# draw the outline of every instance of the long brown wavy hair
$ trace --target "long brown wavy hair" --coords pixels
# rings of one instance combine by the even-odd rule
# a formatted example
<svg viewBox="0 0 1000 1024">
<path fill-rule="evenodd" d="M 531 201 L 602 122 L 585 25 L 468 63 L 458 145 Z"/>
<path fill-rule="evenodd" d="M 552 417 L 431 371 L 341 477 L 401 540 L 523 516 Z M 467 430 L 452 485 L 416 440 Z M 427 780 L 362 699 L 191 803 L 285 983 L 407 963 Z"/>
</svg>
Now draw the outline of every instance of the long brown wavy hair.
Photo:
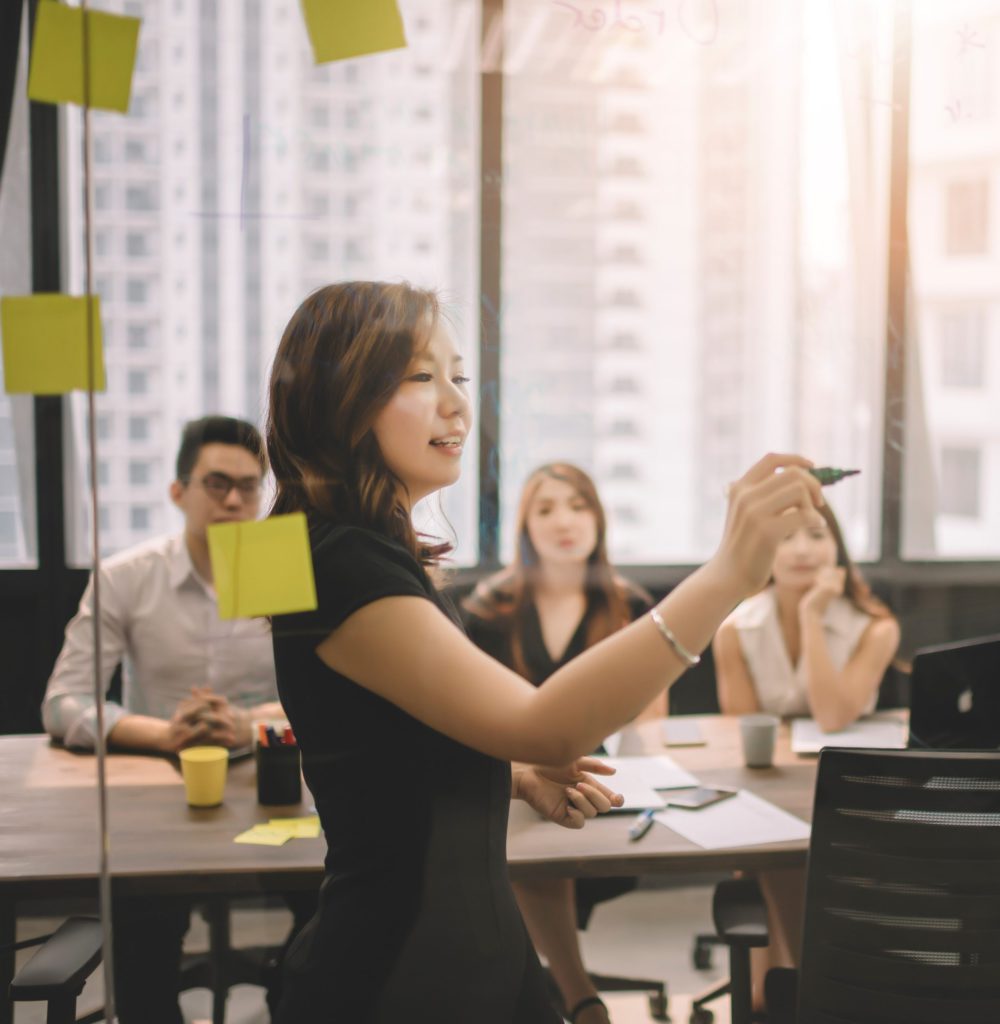
<svg viewBox="0 0 1000 1024">
<path fill-rule="evenodd" d="M 403 483 L 386 465 L 371 427 L 404 377 L 414 355 L 428 340 L 441 315 L 437 294 L 402 283 L 357 281 L 332 284 L 316 290 L 302 302 L 286 326 L 271 369 L 266 434 L 267 451 L 277 484 L 270 515 L 302 511 L 311 518 L 370 528 L 398 541 L 424 565 L 432 566 L 452 547 L 446 543 L 431 544 L 417 534 L 401 498 Z"/>
<path fill-rule="evenodd" d="M 582 470 L 571 464 L 559 462 L 543 465 L 530 474 L 522 489 L 516 519 L 516 552 L 512 564 L 482 581 L 462 603 L 465 609 L 485 621 L 502 622 L 509 632 L 513 667 L 522 676 L 530 679 L 530 671 L 524 655 L 524 640 L 528 609 L 532 606 L 540 568 L 540 559 L 531 541 L 527 525 L 528 511 L 538 489 L 545 480 L 552 479 L 568 483 L 579 495 L 596 518 L 597 539 L 593 550 L 588 557 L 585 584 L 587 607 L 586 646 L 591 646 L 629 623 L 631 616 L 628 597 L 637 596 L 651 602 L 649 596 L 617 574 L 608 560 L 606 544 L 607 524 L 605 512 L 593 480 Z"/>
</svg>

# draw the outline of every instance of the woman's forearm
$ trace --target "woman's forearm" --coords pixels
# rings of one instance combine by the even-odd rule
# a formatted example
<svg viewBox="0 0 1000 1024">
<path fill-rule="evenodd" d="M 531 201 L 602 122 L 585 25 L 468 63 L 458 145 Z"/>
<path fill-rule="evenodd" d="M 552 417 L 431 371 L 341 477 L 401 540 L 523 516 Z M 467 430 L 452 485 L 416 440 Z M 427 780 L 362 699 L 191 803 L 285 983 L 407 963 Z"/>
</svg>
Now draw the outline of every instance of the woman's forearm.
<svg viewBox="0 0 1000 1024">
<path fill-rule="evenodd" d="M 862 710 L 843 687 L 837 671 L 831 660 L 820 614 L 806 611 L 800 614 L 800 623 L 802 650 L 801 655 L 806 675 L 808 699 L 813 718 L 824 732 L 832 732 L 844 728 L 856 719 Z"/>
<path fill-rule="evenodd" d="M 551 739 L 564 736 L 565 746 L 552 752 L 564 762 L 600 744 L 603 738 L 639 714 L 688 668 L 647 614 L 634 623 L 606 639 L 552 675 L 537 692 L 530 721 Z M 744 596 L 740 584 L 713 561 L 692 573 L 657 606 L 663 619 L 681 644 L 689 651 L 700 652 L 706 648 L 720 622 Z"/>
</svg>

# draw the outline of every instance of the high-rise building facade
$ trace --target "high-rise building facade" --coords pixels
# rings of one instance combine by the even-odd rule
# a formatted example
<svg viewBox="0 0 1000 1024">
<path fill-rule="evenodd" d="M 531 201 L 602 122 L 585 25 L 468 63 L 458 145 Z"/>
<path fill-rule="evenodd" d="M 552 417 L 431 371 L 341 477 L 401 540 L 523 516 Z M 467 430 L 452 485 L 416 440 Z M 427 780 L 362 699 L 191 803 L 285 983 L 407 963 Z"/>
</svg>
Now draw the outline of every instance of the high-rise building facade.
<svg viewBox="0 0 1000 1024">
<path fill-rule="evenodd" d="M 103 303 L 109 390 L 98 399 L 100 528 L 103 550 L 117 550 L 178 523 L 165 497 L 182 424 L 212 411 L 263 421 L 267 372 L 284 323 L 307 292 L 335 280 L 377 277 L 439 288 L 469 359 L 475 365 L 478 297 L 478 213 L 476 195 L 478 82 L 476 5 L 469 0 L 412 0 L 406 4 L 407 49 L 325 67 L 314 66 L 297 0 L 148 0 L 101 5 L 143 18 L 129 116 L 93 114 L 94 279 Z M 86 558 L 84 403 L 75 403 L 72 531 L 77 560 Z M 465 541 L 459 557 L 474 559 L 474 480 L 445 504 L 444 533 L 452 526 Z M 72 290 L 83 289 L 82 192 L 67 188 Z M 81 118 L 67 114 L 66 181 L 81 181 Z"/>
<path fill-rule="evenodd" d="M 910 134 L 909 224 L 913 275 L 913 336 L 919 340 L 909 399 L 909 433 L 920 446 L 919 460 L 929 466 L 928 492 L 917 506 L 924 515 L 909 515 L 904 540 L 911 557 L 973 557 L 1000 554 L 1000 365 L 1000 84 L 996 72 L 1000 41 L 1000 4 L 986 0 L 958 0 L 946 5 L 920 1 L 914 5 L 912 87 Z"/>
<path fill-rule="evenodd" d="M 113 551 L 177 523 L 165 496 L 180 427 L 187 419 L 215 410 L 261 420 L 267 370 L 284 323 L 306 292 L 332 280 L 381 276 L 440 287 L 473 370 L 479 331 L 479 189 L 501 189 L 503 205 L 499 472 L 505 555 L 520 481 L 539 462 L 568 458 L 594 473 L 610 512 L 614 558 L 628 562 L 686 562 L 709 554 L 720 533 L 725 485 L 764 450 L 810 444 L 817 458 L 866 464 L 868 485 L 876 489 L 878 366 L 870 333 L 840 327 L 856 318 L 859 245 L 843 239 L 828 260 L 813 259 L 809 212 L 822 203 L 850 218 L 846 171 L 809 178 L 809 148 L 847 149 L 845 111 L 822 138 L 809 134 L 808 77 L 818 77 L 803 40 L 835 52 L 833 29 L 810 22 L 810 11 L 833 19 L 831 0 L 751 0 L 669 5 L 652 0 L 576 3 L 508 0 L 504 31 L 504 161 L 501 181 L 478 180 L 479 63 L 500 59 L 499 30 L 487 25 L 485 53 L 480 54 L 479 5 L 471 0 L 402 0 L 407 49 L 316 68 L 296 0 L 110 0 L 105 6 L 143 17 L 130 114 L 93 116 L 95 281 L 104 303 L 109 389 L 98 401 L 101 547 Z M 429 528 L 458 534 L 460 561 L 476 559 L 475 452 L 469 448 L 465 480 Z M 83 403 L 75 403 L 72 531 L 78 561 L 86 557 Z M 71 289 L 82 288 L 82 193 L 67 188 Z M 848 515 L 862 547 L 873 539 L 871 504 L 859 490 Z M 80 121 L 67 114 L 67 182 L 80 181 Z M 832 55 L 827 93 L 843 86 Z M 843 106 L 872 109 L 845 88 Z M 485 404 L 499 398 L 488 384 L 477 397 Z"/>
<path fill-rule="evenodd" d="M 877 404 L 880 368 L 869 325 L 857 330 L 859 258 L 868 241 L 844 236 L 831 245 L 817 246 L 811 208 L 821 204 L 834 208 L 830 218 L 846 224 L 863 199 L 851 195 L 843 149 L 848 146 L 845 106 L 869 108 L 869 98 L 853 95 L 837 61 L 834 16 L 826 0 L 737 0 L 716 4 L 536 4 L 524 0 L 506 6 L 513 24 L 505 115 L 504 296 L 502 477 L 506 551 L 510 552 L 512 521 L 520 482 L 533 465 L 556 458 L 574 459 L 595 475 L 610 512 L 612 551 L 620 561 L 656 563 L 698 561 L 711 552 L 721 533 L 727 484 L 767 449 L 789 450 L 809 441 L 816 457 L 866 465 L 866 483 L 845 503 L 850 535 L 869 552 L 878 484 Z M 868 136 L 855 154 L 864 181 L 874 173 Z M 834 109 L 823 137 L 807 128 Z M 829 53 L 821 68 L 810 63 L 816 49 Z M 815 147 L 827 147 L 824 167 Z"/>
</svg>

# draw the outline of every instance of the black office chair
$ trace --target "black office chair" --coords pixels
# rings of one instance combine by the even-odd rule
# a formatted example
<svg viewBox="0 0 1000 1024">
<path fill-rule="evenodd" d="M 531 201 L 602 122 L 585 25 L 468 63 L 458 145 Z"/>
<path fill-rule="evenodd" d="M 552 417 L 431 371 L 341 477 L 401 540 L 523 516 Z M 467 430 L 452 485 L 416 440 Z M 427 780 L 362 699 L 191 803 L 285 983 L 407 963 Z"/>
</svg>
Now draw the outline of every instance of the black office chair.
<svg viewBox="0 0 1000 1024">
<path fill-rule="evenodd" d="M 883 710 L 909 707 L 909 690 L 910 684 L 908 670 L 891 665 L 885 671 L 879 688 L 876 709 Z M 717 933 L 699 933 L 695 935 L 691 953 L 692 964 L 696 970 L 707 971 L 713 968 L 713 951 L 716 946 L 727 946 L 725 940 Z M 697 998 L 692 1005 L 693 1010 L 705 1011 L 705 1004 L 730 993 L 728 979 Z M 691 1024 L 711 1024 L 712 1015 L 706 1012 L 698 1013 L 692 1012 Z M 715 693 L 714 665 L 709 676 L 704 676 L 699 682 L 703 701 L 705 688 L 710 684 Z M 717 700 L 713 708 L 702 713 L 719 713 Z M 671 690 L 671 714 L 674 714 L 673 692 Z M 697 697 L 688 697 L 688 705 Z M 697 692 L 692 686 L 692 694 Z"/>
<path fill-rule="evenodd" d="M 669 1021 L 668 1008 L 669 999 L 666 984 L 660 980 L 589 973 L 595 988 L 600 992 L 647 992 L 650 1016 L 656 1021 Z M 631 891 L 636 887 L 636 879 L 631 877 L 580 879 L 577 885 L 577 925 L 580 930 L 585 930 L 597 904 Z"/>
<path fill-rule="evenodd" d="M 281 950 L 279 946 L 234 947 L 231 942 L 231 900 L 227 897 L 205 897 L 198 909 L 208 928 L 208 949 L 203 953 L 185 953 L 181 965 L 180 991 L 196 988 L 208 988 L 212 993 L 212 1024 L 224 1024 L 227 1001 L 230 987 L 239 984 L 265 985 L 269 971 L 276 971 L 276 962 Z"/>
<path fill-rule="evenodd" d="M 770 972 L 767 981 L 768 1020 L 775 1024 L 978 1024 L 1000 1020 L 1000 754 L 992 752 L 853 750 L 827 749 L 820 755 L 808 868 L 801 971 Z M 730 944 L 734 976 L 749 977 L 749 950 L 738 944 Z M 736 1010 L 749 1004 L 749 990 L 734 1005 L 733 1024 L 747 1022 Z"/>
<path fill-rule="evenodd" d="M 731 957 L 730 977 L 692 1000 L 689 1024 L 712 1024 L 714 1015 L 707 1005 L 726 995 L 731 996 L 731 1002 L 746 1000 L 746 1005 L 739 1008 L 734 1007 L 732 1015 L 734 1023 L 740 1015 L 749 1021 L 754 1019 L 750 1004 L 750 949 L 767 946 L 769 939 L 766 906 L 757 881 L 752 878 L 724 880 L 718 884 L 713 895 L 713 920 L 717 933 L 710 937 L 715 943 L 739 950 L 739 954 Z"/>
<path fill-rule="evenodd" d="M 75 917 L 67 920 L 55 933 L 22 941 L 13 947 L 18 950 L 38 945 L 42 947 L 17 975 L 11 987 L 11 1001 L 49 1001 L 49 1023 L 94 1024 L 105 1019 L 104 1008 L 96 1009 L 81 1018 L 75 1018 L 75 1009 L 65 1010 L 61 1004 L 70 999 L 72 1008 L 86 980 L 101 960 L 101 933 L 99 921 L 88 917 Z M 265 985 L 269 971 L 275 971 L 281 946 L 233 947 L 231 943 L 230 902 L 227 897 L 209 897 L 198 908 L 208 927 L 208 949 L 203 953 L 185 953 L 181 965 L 180 991 L 196 988 L 208 988 L 212 993 L 212 1024 L 223 1024 L 230 987 L 239 984 Z"/>
<path fill-rule="evenodd" d="M 9 990 L 10 1002 L 43 1001 L 47 1003 L 46 1024 L 88 1024 L 103 1019 L 103 1011 L 88 1015 L 78 1021 L 76 1015 L 76 1002 L 88 978 L 102 959 L 102 934 L 100 921 L 93 918 L 68 918 L 53 934 L 16 944 L 18 949 L 36 945 L 41 947 L 13 978 Z"/>
</svg>

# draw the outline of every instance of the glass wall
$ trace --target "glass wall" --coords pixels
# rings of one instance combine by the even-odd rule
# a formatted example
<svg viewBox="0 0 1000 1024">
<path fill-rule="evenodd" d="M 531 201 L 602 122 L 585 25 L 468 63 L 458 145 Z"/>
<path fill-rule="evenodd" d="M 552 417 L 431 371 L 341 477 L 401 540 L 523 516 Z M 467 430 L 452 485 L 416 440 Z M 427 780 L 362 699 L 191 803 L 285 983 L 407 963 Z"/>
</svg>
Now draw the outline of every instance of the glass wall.
<svg viewBox="0 0 1000 1024">
<path fill-rule="evenodd" d="M 908 335 L 916 339 L 907 396 L 909 452 L 902 553 L 909 558 L 972 558 L 1000 556 L 1000 343 L 1000 88 L 997 57 L 1000 52 L 1000 6 L 993 0 L 956 0 L 947 4 L 918 0 L 913 5 L 913 55 L 910 117 L 909 218 L 912 297 Z"/>
<path fill-rule="evenodd" d="M 315 67 L 297 0 L 255 0 L 225 5 L 189 0 L 147 0 L 97 6 L 143 17 L 129 116 L 93 114 L 95 278 L 102 299 L 109 387 L 98 400 L 99 506 L 101 546 L 107 553 L 180 526 L 166 494 L 182 423 L 214 411 L 262 422 L 268 369 L 285 323 L 305 294 L 331 281 L 358 278 L 402 279 L 439 290 L 475 377 L 478 339 L 478 4 L 471 0 L 402 0 L 407 49 Z M 424 520 L 437 535 L 458 536 L 457 561 L 470 565 L 478 557 L 476 451 L 470 444 L 464 481 Z M 70 403 L 69 540 L 74 561 L 86 562 L 89 541 L 84 404 L 78 397 Z M 81 122 L 79 112 L 68 111 L 65 124 L 70 290 L 82 290 Z"/>
<path fill-rule="evenodd" d="M 890 138 L 893 70 L 908 56 L 893 49 L 893 5 L 875 0 L 505 0 L 506 18 L 482 31 L 477 0 L 402 0 L 408 49 L 317 68 L 312 64 L 297 0 L 252 0 L 229 6 L 182 0 L 103 1 L 97 5 L 143 17 L 131 110 L 93 116 L 96 280 L 104 305 L 109 391 L 98 399 L 100 530 L 105 553 L 179 525 L 166 494 L 181 423 L 212 410 L 261 419 L 267 370 L 283 324 L 305 293 L 326 281 L 355 277 L 405 278 L 440 288 L 475 377 L 482 300 L 479 281 L 480 187 L 502 192 L 501 308 L 501 378 L 473 388 L 500 421 L 501 555 L 509 558 L 516 496 L 529 469 L 552 458 L 574 460 L 595 475 L 610 512 L 613 556 L 622 563 L 691 563 L 708 555 L 720 534 L 724 486 L 765 449 L 797 449 L 823 463 L 862 468 L 863 474 L 829 492 L 857 557 L 879 559 Z M 888 445 L 904 449 L 902 556 L 911 560 L 1000 556 L 1000 429 L 997 425 L 1000 143 L 997 0 L 914 0 L 909 135 L 910 306 L 905 326 L 907 371 L 905 413 L 890 409 Z M 0 396 L 0 559 L 8 566 L 33 562 L 34 532 L 30 406 Z M 420 520 L 434 533 L 457 536 L 460 565 L 478 561 L 477 454 L 470 445 L 463 484 Z M 89 535 L 83 402 L 75 398 L 67 420 L 68 535 L 72 563 L 86 564 Z M 66 291 L 83 288 L 80 112 L 65 109 Z M 503 171 L 486 182 L 479 172 L 479 77 L 503 64 Z M 18 109 L 0 208 L 4 240 L 27 234 L 27 160 L 23 101 Z M 29 290 L 21 245 L 2 246 L 3 291 Z"/>
<path fill-rule="evenodd" d="M 820 463 L 863 468 L 863 476 L 831 495 L 857 556 L 878 556 L 890 78 L 891 9 L 875 0 L 726 0 L 670 4 L 509 0 L 506 52 L 501 453 L 503 549 L 509 555 L 518 489 L 531 467 L 553 459 L 571 459 L 595 475 L 610 515 L 613 558 L 632 563 L 694 562 L 711 553 L 721 533 L 725 486 L 766 450 L 802 450 Z"/>
</svg>

